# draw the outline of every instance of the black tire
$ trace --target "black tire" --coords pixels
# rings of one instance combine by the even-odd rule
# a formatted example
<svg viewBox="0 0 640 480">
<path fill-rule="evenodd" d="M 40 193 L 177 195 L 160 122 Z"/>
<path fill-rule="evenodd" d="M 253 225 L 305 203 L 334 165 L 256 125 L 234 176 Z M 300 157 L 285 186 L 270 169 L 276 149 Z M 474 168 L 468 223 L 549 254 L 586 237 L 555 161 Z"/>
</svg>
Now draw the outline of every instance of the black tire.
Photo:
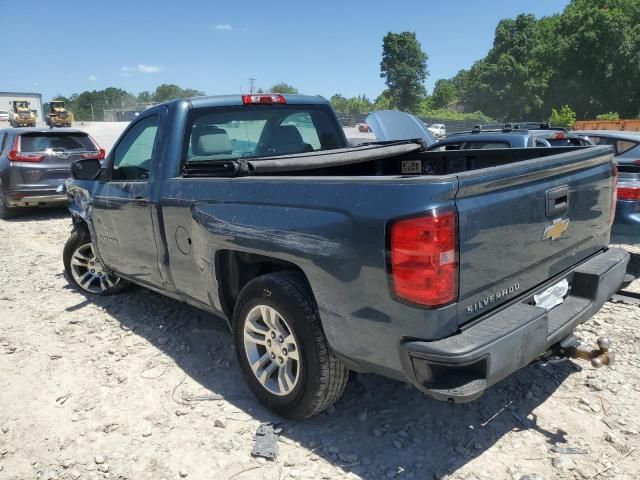
<svg viewBox="0 0 640 480">
<path fill-rule="evenodd" d="M 17 208 L 13 207 L 9 207 L 3 194 L 0 189 L 0 219 L 6 220 L 14 217 L 17 213 Z"/>
<path fill-rule="evenodd" d="M 253 280 L 243 288 L 236 303 L 233 320 L 236 349 L 244 377 L 253 392 L 260 402 L 280 416 L 292 419 L 302 419 L 311 417 L 323 411 L 339 399 L 345 388 L 348 378 L 348 371 L 339 359 L 331 352 L 321 326 L 317 305 L 308 285 L 298 274 L 291 272 L 279 272 L 262 276 Z M 291 392 L 284 395 L 276 395 L 263 386 L 254 374 L 245 348 L 244 329 L 249 312 L 259 305 L 266 305 L 278 311 L 286 321 L 298 345 L 300 359 L 298 380 Z"/>
<path fill-rule="evenodd" d="M 120 292 L 127 287 L 129 283 L 111 273 L 105 273 L 105 278 L 112 278 L 113 285 L 97 291 L 85 287 L 77 281 L 72 268 L 72 259 L 74 255 L 79 249 L 91 244 L 91 238 L 87 231 L 75 229 L 72 233 L 65 245 L 63 252 L 63 260 L 66 277 L 71 284 L 84 293 L 103 296 L 112 295 Z M 101 281 L 97 283 L 101 286 Z M 91 285 L 95 285 L 94 281 Z"/>
</svg>

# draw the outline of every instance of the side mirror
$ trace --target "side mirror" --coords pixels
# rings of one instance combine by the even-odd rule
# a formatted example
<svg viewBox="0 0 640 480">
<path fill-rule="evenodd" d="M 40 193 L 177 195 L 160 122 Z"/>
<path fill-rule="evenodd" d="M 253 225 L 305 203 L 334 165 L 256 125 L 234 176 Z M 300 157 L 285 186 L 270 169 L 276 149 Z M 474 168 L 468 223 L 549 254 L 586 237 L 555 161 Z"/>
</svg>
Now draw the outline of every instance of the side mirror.
<svg viewBox="0 0 640 480">
<path fill-rule="evenodd" d="M 72 163 L 71 170 L 71 175 L 73 179 L 78 180 L 96 180 L 102 171 L 102 167 L 100 161 L 97 159 L 80 159 Z"/>
</svg>

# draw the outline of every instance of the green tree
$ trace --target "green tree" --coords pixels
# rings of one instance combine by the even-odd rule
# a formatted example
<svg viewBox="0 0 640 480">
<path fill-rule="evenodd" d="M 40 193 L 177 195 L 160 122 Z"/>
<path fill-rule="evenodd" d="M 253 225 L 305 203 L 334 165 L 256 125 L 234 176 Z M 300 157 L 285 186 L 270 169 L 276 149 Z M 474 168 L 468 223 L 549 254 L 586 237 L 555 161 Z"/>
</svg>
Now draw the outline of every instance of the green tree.
<svg viewBox="0 0 640 480">
<path fill-rule="evenodd" d="M 417 110 L 420 101 L 426 94 L 424 83 L 428 76 L 427 63 L 428 57 L 418 41 L 414 32 L 407 32 L 395 33 L 389 32 L 383 39 L 383 47 L 382 60 L 380 66 L 381 71 L 380 76 L 385 79 L 391 101 L 391 105 L 401 110 L 413 112 Z"/>
<path fill-rule="evenodd" d="M 145 91 L 140 92 L 137 97 L 137 99 L 138 103 L 144 104 L 148 104 L 153 102 L 153 96 L 150 92 L 145 90 Z"/>
<path fill-rule="evenodd" d="M 174 84 L 163 84 L 157 87 L 153 95 L 153 102 L 160 103 L 181 98 L 186 98 L 205 95 L 205 93 L 201 91 L 193 89 L 184 89 Z"/>
<path fill-rule="evenodd" d="M 430 98 L 430 107 L 436 109 L 445 108 L 450 104 L 458 99 L 458 92 L 455 84 L 453 80 L 441 79 L 435 83 L 433 92 Z"/>
<path fill-rule="evenodd" d="M 576 113 L 572 108 L 567 105 L 563 105 L 558 111 L 553 107 L 549 121 L 550 125 L 556 127 L 561 127 L 572 128 L 575 123 L 576 119 Z"/>
<path fill-rule="evenodd" d="M 348 99 L 343 96 L 344 95 L 339 94 L 335 94 L 329 99 L 335 111 L 341 116 L 346 116 L 346 112 L 348 111 Z"/>
<path fill-rule="evenodd" d="M 386 110 L 393 109 L 392 100 L 388 89 L 382 92 L 376 99 L 374 103 L 374 110 Z"/>
<path fill-rule="evenodd" d="M 600 112 L 614 111 L 625 117 L 636 116 L 640 110 L 640 27 L 640 3 L 636 0 L 572 0 L 559 17 L 554 28 L 555 48 L 548 58 L 553 58 L 554 73 L 550 83 L 547 100 L 550 105 L 559 104 L 570 99 L 580 118 L 592 118 Z"/>
<path fill-rule="evenodd" d="M 541 60 L 542 47 L 541 42 L 542 37 L 538 22 L 533 15 L 520 15 L 515 19 L 501 20 L 496 29 L 493 47 L 484 59 L 475 63 L 470 70 L 465 93 L 475 108 L 495 117 L 505 120 L 517 120 L 541 118 L 544 111 L 544 97 L 552 69 Z"/>
<path fill-rule="evenodd" d="M 352 118 L 364 116 L 374 109 L 374 104 L 365 95 L 361 95 L 349 98 L 347 98 L 337 93 L 336 95 L 332 96 L 330 100 L 334 109 L 339 115 Z"/>
<path fill-rule="evenodd" d="M 90 121 L 94 120 L 99 121 L 104 120 L 104 110 L 121 110 L 133 107 L 137 102 L 136 97 L 127 91 L 114 87 L 110 87 L 102 90 L 85 91 L 79 94 L 75 94 L 65 101 L 77 120 Z"/>
<path fill-rule="evenodd" d="M 280 82 L 270 87 L 269 91 L 272 93 L 289 94 L 299 94 L 298 90 L 294 87 L 286 83 L 282 82 Z"/>
<path fill-rule="evenodd" d="M 620 115 L 616 112 L 607 112 L 609 113 L 601 114 L 597 115 L 596 118 L 598 120 L 618 120 L 620 119 Z"/>
<path fill-rule="evenodd" d="M 549 117 L 552 105 L 563 105 L 569 101 L 580 118 L 592 118 L 603 112 L 618 112 L 622 117 L 632 118 L 640 113 L 640 44 L 640 2 L 636 0 L 571 0 L 562 13 L 537 19 L 531 15 L 521 15 L 514 19 L 503 19 L 497 26 L 493 46 L 486 56 L 466 70 L 461 71 L 452 80 L 456 86 L 460 100 L 468 104 L 470 108 L 479 109 L 503 120 L 533 120 Z"/>
</svg>

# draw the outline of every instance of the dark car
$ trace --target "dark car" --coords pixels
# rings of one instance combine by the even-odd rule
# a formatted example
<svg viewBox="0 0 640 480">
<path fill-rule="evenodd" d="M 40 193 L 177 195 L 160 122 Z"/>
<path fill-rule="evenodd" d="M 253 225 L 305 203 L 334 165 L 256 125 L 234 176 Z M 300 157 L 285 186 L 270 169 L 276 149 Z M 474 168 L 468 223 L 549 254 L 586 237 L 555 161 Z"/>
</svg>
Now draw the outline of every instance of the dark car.
<svg viewBox="0 0 640 480">
<path fill-rule="evenodd" d="M 573 133 L 586 137 L 593 143 L 599 145 L 613 145 L 615 152 L 615 159 L 620 167 L 637 167 L 637 171 L 640 171 L 640 132 L 624 131 L 596 130 L 588 130 L 583 131 L 576 131 Z"/>
<path fill-rule="evenodd" d="M 493 124 L 475 126 L 473 130 L 452 134 L 431 147 L 433 151 L 480 149 L 513 148 L 580 146 L 588 146 L 593 144 L 588 139 L 562 128 L 550 127 L 548 123 L 530 122 L 510 123 L 500 126 Z"/>
<path fill-rule="evenodd" d="M 548 141 L 552 147 L 569 146 L 589 146 L 595 144 L 586 137 L 575 132 L 567 131 L 563 129 L 541 129 L 537 130 L 530 130 L 536 137 Z"/>
<path fill-rule="evenodd" d="M 78 130 L 66 129 L 53 131 L 49 129 L 18 128 L 0 129 L 0 218 L 6 219 L 17 213 L 19 207 L 25 207 L 51 205 L 65 205 L 67 195 L 57 192 L 58 187 L 70 176 L 70 166 L 73 161 L 80 159 L 103 159 L 105 153 L 87 133 Z"/>
<path fill-rule="evenodd" d="M 575 133 L 585 136 L 596 145 L 612 145 L 615 151 L 615 159 L 618 165 L 618 182 L 616 215 L 612 230 L 613 241 L 624 243 L 640 243 L 640 132 L 597 130 L 579 131 Z"/>
<path fill-rule="evenodd" d="M 623 283 L 630 254 L 608 246 L 615 186 L 613 152 L 610 147 L 513 148 L 426 152 L 433 139 L 421 121 L 401 112 L 374 112 L 366 118 L 379 143 L 350 148 L 330 103 L 318 96 L 251 94 L 178 100 L 149 108 L 127 127 L 102 165 L 96 160 L 77 160 L 72 167 L 73 180 L 66 182 L 75 230 L 64 247 L 63 260 L 70 282 L 86 294 L 117 294 L 129 281 L 226 318 L 234 337 L 240 368 L 252 391 L 269 409 L 289 418 L 307 418 L 335 403 L 345 389 L 349 370 L 377 373 L 409 382 L 436 399 L 463 402 L 477 398 L 492 385 L 549 351 L 570 352 L 577 341 L 570 333 L 599 309 Z M 598 350 L 593 360 L 600 366 L 608 359 Z"/>
<path fill-rule="evenodd" d="M 428 150 L 432 151 L 464 150 L 487 149 L 522 148 L 547 147 L 551 146 L 549 142 L 535 134 L 530 130 L 518 128 L 514 128 L 507 124 L 505 127 L 499 129 L 489 128 L 483 128 L 483 126 L 477 126 L 471 131 L 461 132 L 450 135 L 432 145 Z"/>
</svg>

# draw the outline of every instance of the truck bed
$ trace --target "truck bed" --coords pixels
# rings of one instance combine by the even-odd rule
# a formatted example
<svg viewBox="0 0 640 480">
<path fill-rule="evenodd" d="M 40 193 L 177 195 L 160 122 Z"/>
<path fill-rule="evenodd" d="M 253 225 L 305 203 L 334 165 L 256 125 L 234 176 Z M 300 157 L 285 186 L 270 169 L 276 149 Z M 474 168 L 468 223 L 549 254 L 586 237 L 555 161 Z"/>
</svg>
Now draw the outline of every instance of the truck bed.
<svg viewBox="0 0 640 480">
<path fill-rule="evenodd" d="M 565 147 L 476 150 L 459 150 L 436 152 L 423 152 L 420 143 L 410 142 L 395 142 L 391 144 L 377 144 L 320 152 L 281 156 L 274 158 L 268 157 L 243 161 L 206 161 L 190 162 L 183 167 L 183 175 L 189 177 L 223 176 L 228 177 L 253 175 L 258 176 L 358 176 L 445 175 L 516 163 L 528 160 L 579 151 L 590 147 Z"/>
</svg>

